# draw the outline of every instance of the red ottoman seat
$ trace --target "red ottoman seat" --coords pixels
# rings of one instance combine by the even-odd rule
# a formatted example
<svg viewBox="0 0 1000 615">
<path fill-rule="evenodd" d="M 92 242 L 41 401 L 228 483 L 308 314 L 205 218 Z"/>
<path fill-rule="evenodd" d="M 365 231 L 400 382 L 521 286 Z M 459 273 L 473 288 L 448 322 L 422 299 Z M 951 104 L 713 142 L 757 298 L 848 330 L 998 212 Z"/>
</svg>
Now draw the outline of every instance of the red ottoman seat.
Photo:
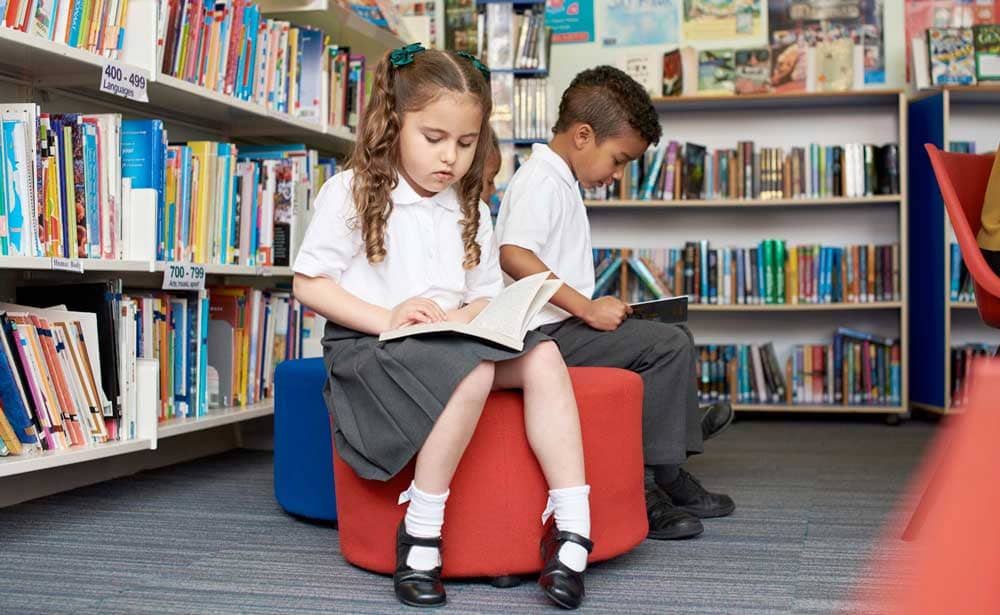
<svg viewBox="0 0 1000 615">
<path fill-rule="evenodd" d="M 453 480 L 443 528 L 444 577 L 492 577 L 536 573 L 542 568 L 539 544 L 542 534 L 541 515 L 547 500 L 547 484 L 527 441 L 524 427 L 522 395 L 519 391 L 492 392 L 479 424 Z M 590 498 L 594 547 L 590 562 L 608 559 L 629 551 L 645 539 L 648 531 L 644 496 L 641 433 L 642 381 L 634 372 L 608 368 L 573 368 L 569 369 L 581 417 L 587 479 L 592 488 Z M 341 549 L 346 561 L 368 570 L 389 574 L 395 569 L 395 532 L 406 508 L 397 504 L 399 494 L 409 486 L 413 476 L 413 462 L 389 482 L 362 480 L 334 451 L 336 498 Z"/>
</svg>

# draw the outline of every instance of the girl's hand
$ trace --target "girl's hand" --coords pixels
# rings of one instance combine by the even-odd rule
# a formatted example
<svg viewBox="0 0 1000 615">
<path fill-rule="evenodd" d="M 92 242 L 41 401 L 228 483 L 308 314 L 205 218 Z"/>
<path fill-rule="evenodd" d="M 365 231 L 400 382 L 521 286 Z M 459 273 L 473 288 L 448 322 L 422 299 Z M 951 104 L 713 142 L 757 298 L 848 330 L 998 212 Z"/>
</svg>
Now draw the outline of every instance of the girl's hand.
<svg viewBox="0 0 1000 615">
<path fill-rule="evenodd" d="M 387 330 L 393 330 L 414 324 L 431 323 L 439 322 L 447 319 L 447 316 L 437 303 L 429 299 L 414 297 L 398 305 L 391 311 Z"/>
</svg>

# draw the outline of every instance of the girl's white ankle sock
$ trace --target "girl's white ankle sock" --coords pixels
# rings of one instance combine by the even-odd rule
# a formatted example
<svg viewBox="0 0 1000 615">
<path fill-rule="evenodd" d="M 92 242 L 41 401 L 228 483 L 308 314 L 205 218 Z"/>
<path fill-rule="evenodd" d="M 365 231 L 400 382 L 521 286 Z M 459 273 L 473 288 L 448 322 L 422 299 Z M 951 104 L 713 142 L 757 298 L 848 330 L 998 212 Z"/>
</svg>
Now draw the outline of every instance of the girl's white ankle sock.
<svg viewBox="0 0 1000 615">
<path fill-rule="evenodd" d="M 445 504 L 450 492 L 435 495 L 426 493 L 418 489 L 412 481 L 408 490 L 400 494 L 399 504 L 409 502 L 404 521 L 404 526 L 407 534 L 419 538 L 435 538 L 440 537 L 444 519 Z M 431 570 L 441 565 L 441 557 L 439 549 L 432 547 L 412 546 L 407 557 L 406 565 L 417 570 Z"/>
<path fill-rule="evenodd" d="M 591 526 L 590 519 L 589 499 L 590 485 L 550 490 L 548 504 L 543 515 L 543 523 L 547 521 L 549 515 L 554 514 L 556 528 L 560 531 L 569 531 L 589 539 Z M 584 547 L 575 543 L 566 542 L 561 547 L 557 558 L 565 565 L 575 571 L 581 572 L 586 569 L 588 553 Z"/>
</svg>

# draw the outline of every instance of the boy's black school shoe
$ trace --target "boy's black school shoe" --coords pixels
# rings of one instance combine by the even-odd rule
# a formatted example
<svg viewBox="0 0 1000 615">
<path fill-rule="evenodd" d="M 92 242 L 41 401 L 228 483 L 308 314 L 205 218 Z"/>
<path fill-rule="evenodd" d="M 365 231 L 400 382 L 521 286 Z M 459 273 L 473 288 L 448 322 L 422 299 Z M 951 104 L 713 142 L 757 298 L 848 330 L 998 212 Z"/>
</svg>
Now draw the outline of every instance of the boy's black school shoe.
<svg viewBox="0 0 1000 615">
<path fill-rule="evenodd" d="M 419 538 L 408 535 L 405 530 L 404 521 L 401 521 L 397 531 L 396 548 L 396 569 L 393 576 L 393 584 L 396 597 L 404 604 L 417 607 L 434 607 L 444 605 L 446 601 L 446 593 L 440 578 L 441 572 L 440 566 L 428 571 L 413 569 L 406 565 L 408 555 L 412 546 L 420 546 L 441 549 L 441 538 Z"/>
<path fill-rule="evenodd" d="M 732 499 L 727 495 L 710 492 L 704 488 L 698 480 L 681 467 L 677 478 L 669 485 L 663 486 L 663 490 L 667 493 L 678 510 L 683 511 L 700 518 L 711 518 L 727 516 L 734 511 L 735 505 Z"/>
<path fill-rule="evenodd" d="M 692 538 L 703 533 L 704 529 L 702 522 L 695 516 L 677 508 L 669 496 L 657 485 L 651 472 L 645 472 L 645 493 L 647 516 L 649 527 L 647 538 L 657 540 L 674 540 Z"/>
<path fill-rule="evenodd" d="M 566 542 L 572 542 L 583 546 L 588 553 L 592 552 L 593 542 L 577 533 L 557 531 L 554 521 L 550 521 L 541 542 L 541 553 L 544 564 L 538 582 L 547 597 L 560 607 L 567 609 L 575 609 L 579 607 L 585 594 L 583 574 L 568 567 L 559 560 L 558 555 L 561 546 Z"/>
</svg>

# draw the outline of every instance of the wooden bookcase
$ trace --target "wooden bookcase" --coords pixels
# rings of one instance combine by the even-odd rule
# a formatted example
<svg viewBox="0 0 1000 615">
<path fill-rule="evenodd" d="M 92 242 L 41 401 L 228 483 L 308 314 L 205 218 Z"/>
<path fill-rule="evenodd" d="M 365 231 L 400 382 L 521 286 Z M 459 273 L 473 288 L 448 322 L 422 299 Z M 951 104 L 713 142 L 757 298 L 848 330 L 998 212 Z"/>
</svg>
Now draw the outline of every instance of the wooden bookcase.
<svg viewBox="0 0 1000 615">
<path fill-rule="evenodd" d="M 27 33 L 0 28 L 0 102 L 31 101 L 41 103 L 43 112 L 121 113 L 126 117 L 162 118 L 172 140 L 210 139 L 246 143 L 301 143 L 328 154 L 347 154 L 355 143 L 355 136 L 345 128 L 313 123 L 162 74 L 155 74 L 148 87 L 149 103 L 134 102 L 99 92 L 104 58 L 83 50 L 70 48 Z M 128 473 L 218 451 L 242 440 L 238 431 L 216 437 L 207 431 L 229 425 L 238 430 L 240 423 L 274 414 L 272 399 L 255 405 L 211 411 L 204 416 L 160 422 L 153 437 L 0 458 L 0 506 Z M 153 261 L 77 259 L 81 272 L 60 271 L 49 257 L 0 256 L 0 298 L 14 300 L 13 289 L 26 280 L 58 283 L 121 277 L 130 285 L 159 289 L 166 263 Z M 360 19 L 347 9 L 326 7 L 322 18 L 334 25 L 326 33 L 375 59 L 403 43 L 397 37 Z M 209 284 L 236 284 L 263 287 L 290 286 L 292 274 L 290 267 L 276 267 L 205 264 Z M 192 434 L 182 447 L 169 446 L 163 455 L 155 451 L 158 440 Z M 69 474 L 53 475 L 51 469 L 97 461 Z M 289 18 L 299 14 L 299 9 L 289 9 Z"/>
<path fill-rule="evenodd" d="M 756 245 L 762 239 L 784 239 L 788 245 L 815 243 L 831 245 L 900 243 L 900 302 L 787 305 L 689 305 L 689 324 L 699 345 L 773 341 L 782 365 L 793 345 L 829 343 L 837 326 L 846 326 L 901 340 L 901 403 L 897 405 L 829 405 L 745 404 L 734 408 L 744 411 L 867 413 L 885 414 L 893 418 L 908 412 L 908 356 L 909 340 L 907 286 L 908 223 L 907 170 L 907 99 L 900 90 L 872 90 L 859 92 L 662 98 L 654 100 L 664 128 L 664 140 L 698 143 L 712 149 L 733 147 L 739 140 L 753 140 L 757 147 L 797 147 L 813 142 L 832 145 L 853 142 L 899 144 L 900 194 L 852 198 L 635 201 L 631 200 L 587 201 L 595 248 L 664 248 L 683 246 L 684 242 L 706 239 L 715 247 Z"/>
<path fill-rule="evenodd" d="M 924 144 L 931 143 L 946 151 L 951 141 L 975 141 L 977 152 L 995 151 L 1000 143 L 1000 86 L 971 86 L 949 88 L 919 95 L 910 101 L 909 120 L 910 143 L 908 157 L 913 172 L 910 176 L 910 191 L 912 195 L 910 223 L 910 296 L 912 343 L 910 350 L 911 398 L 915 407 L 946 414 L 955 410 L 950 394 L 951 372 L 950 348 L 969 342 L 1000 344 L 1000 332 L 985 325 L 980 319 L 974 303 L 950 301 L 950 246 L 955 239 Z"/>
</svg>

